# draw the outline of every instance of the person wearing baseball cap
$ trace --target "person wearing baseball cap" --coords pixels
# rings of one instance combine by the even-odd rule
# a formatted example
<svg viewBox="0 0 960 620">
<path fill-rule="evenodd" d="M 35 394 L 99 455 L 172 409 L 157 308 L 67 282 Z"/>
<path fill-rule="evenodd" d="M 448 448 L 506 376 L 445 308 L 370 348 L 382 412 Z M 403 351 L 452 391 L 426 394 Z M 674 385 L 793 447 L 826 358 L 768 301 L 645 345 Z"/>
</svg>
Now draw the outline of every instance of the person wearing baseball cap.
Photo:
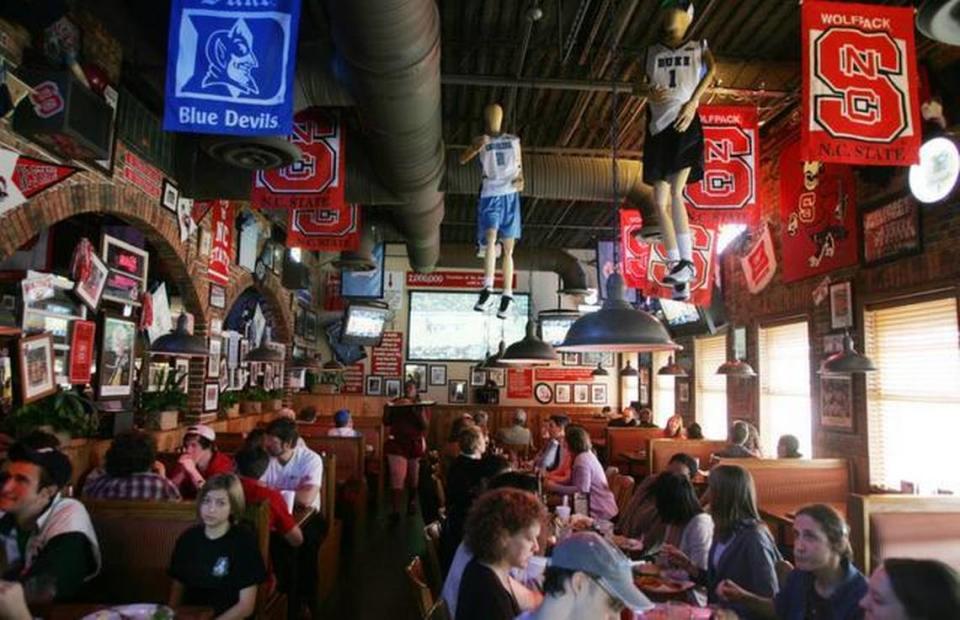
<svg viewBox="0 0 960 620">
<path fill-rule="evenodd" d="M 234 461 L 230 456 L 218 451 L 215 444 L 216 432 L 208 425 L 194 425 L 188 427 L 183 439 L 182 452 L 177 464 L 172 470 L 169 476 L 170 480 L 177 486 L 184 500 L 196 498 L 198 491 L 206 479 L 216 474 L 233 473 L 235 469 Z"/>
<path fill-rule="evenodd" d="M 600 620 L 617 620 L 625 607 L 639 613 L 655 607 L 637 588 L 634 583 L 630 560 L 621 552 L 593 531 L 573 534 L 559 543 L 554 550 L 544 574 L 543 591 L 545 598 L 539 607 L 517 617 L 517 620 L 574 620 L 585 618 Z"/>
<path fill-rule="evenodd" d="M 0 493 L 0 548 L 4 549 L 6 558 L 1 579 L 21 582 L 28 604 L 68 601 L 79 593 L 84 582 L 99 573 L 101 558 L 98 540 L 86 509 L 79 501 L 61 496 L 61 490 L 71 481 L 72 467 L 68 457 L 57 449 L 59 442 L 51 434 L 35 432 L 13 445 L 4 466 L 4 479 Z"/>
</svg>

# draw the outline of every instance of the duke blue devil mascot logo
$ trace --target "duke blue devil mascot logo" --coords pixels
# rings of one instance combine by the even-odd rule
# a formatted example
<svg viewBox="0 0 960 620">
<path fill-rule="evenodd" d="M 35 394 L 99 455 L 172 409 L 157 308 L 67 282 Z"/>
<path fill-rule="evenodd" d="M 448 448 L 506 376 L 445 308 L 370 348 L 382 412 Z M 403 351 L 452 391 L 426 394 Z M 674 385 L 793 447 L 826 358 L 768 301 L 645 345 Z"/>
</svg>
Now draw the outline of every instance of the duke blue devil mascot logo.
<svg viewBox="0 0 960 620">
<path fill-rule="evenodd" d="M 252 135 L 276 135 L 289 133 L 292 122 L 292 87 L 300 0 L 173 0 L 169 42 L 164 129 L 176 131 Z"/>
</svg>

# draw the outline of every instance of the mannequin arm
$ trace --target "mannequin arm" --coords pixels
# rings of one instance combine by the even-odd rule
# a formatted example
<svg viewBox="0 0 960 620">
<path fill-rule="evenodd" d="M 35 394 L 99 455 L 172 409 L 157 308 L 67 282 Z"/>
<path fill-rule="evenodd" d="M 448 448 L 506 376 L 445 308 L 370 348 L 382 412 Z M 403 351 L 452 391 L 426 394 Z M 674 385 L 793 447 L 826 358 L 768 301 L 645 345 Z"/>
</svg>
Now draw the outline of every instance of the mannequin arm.
<svg viewBox="0 0 960 620">
<path fill-rule="evenodd" d="M 652 102 L 658 104 L 663 102 L 667 91 L 665 88 L 651 84 L 647 76 L 643 76 L 634 86 L 633 94 L 636 96 L 646 98 Z"/>
<path fill-rule="evenodd" d="M 459 158 L 459 163 L 463 165 L 472 160 L 483 148 L 489 141 L 488 135 L 482 135 L 474 138 L 472 145 L 462 152 Z"/>
<path fill-rule="evenodd" d="M 708 49 L 704 51 L 704 60 L 707 71 L 704 76 L 700 81 L 692 96 L 683 106 L 674 125 L 677 131 L 684 132 L 689 128 L 696 115 L 700 100 L 706 90 L 713 82 L 716 76 L 716 63 L 711 51 Z"/>
</svg>

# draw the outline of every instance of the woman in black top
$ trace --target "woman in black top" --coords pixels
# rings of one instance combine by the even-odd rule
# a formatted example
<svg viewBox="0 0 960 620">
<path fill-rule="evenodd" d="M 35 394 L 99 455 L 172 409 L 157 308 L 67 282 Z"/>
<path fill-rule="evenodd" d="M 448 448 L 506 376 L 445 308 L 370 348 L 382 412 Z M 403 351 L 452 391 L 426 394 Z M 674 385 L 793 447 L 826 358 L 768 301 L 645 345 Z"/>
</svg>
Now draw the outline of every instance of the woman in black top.
<svg viewBox="0 0 960 620">
<path fill-rule="evenodd" d="M 470 511 L 465 528 L 465 544 L 474 557 L 467 565 L 462 575 L 457 602 L 457 620 L 512 620 L 522 612 L 512 591 L 509 573 L 512 568 L 524 568 L 531 556 L 538 551 L 538 539 L 545 510 L 535 495 L 514 489 L 505 488 L 487 492 L 477 499 Z"/>
<path fill-rule="evenodd" d="M 214 608 L 216 615 L 215 620 L 237 620 L 254 616 L 258 584 L 265 582 L 268 576 L 254 534 L 237 524 L 245 509 L 244 493 L 238 478 L 232 474 L 221 474 L 209 478 L 200 490 L 197 502 L 198 515 L 202 523 L 187 530 L 178 538 L 168 572 L 172 579 L 169 606 L 174 607 L 181 605 L 200 605 Z"/>
</svg>

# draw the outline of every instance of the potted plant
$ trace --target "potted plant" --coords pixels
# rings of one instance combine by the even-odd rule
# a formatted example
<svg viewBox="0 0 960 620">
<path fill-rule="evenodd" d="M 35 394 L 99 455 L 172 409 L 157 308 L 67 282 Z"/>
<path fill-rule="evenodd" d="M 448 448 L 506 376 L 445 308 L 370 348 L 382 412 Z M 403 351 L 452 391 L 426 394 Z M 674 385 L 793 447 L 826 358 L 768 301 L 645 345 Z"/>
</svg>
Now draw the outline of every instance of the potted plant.
<svg viewBox="0 0 960 620">
<path fill-rule="evenodd" d="M 322 385 L 319 374 L 308 370 L 305 375 L 305 386 L 307 391 L 312 394 L 317 394 L 321 393 Z"/>
<path fill-rule="evenodd" d="M 93 403 L 80 393 L 70 390 L 62 391 L 23 406 L 14 412 L 4 420 L 4 431 L 18 437 L 35 430 L 43 430 L 57 436 L 62 445 L 66 445 L 72 437 L 85 437 L 93 434 L 97 430 L 98 420 L 94 413 L 96 409 Z"/>
<path fill-rule="evenodd" d="M 250 387 L 243 391 L 240 400 L 240 409 L 242 414 L 250 414 L 261 413 L 263 401 L 267 400 L 267 393 L 262 387 Z"/>
<path fill-rule="evenodd" d="M 339 372 L 325 372 L 321 374 L 320 379 L 319 393 L 326 394 L 336 394 L 340 393 L 342 388 L 345 383 L 343 373 Z"/>
<path fill-rule="evenodd" d="M 177 428 L 179 421 L 179 412 L 187 408 L 187 394 L 181 391 L 179 381 L 182 377 L 178 377 L 175 372 L 164 372 L 161 376 L 161 389 L 153 392 L 142 392 L 141 397 L 141 408 L 147 416 L 147 422 L 150 427 L 159 430 L 171 430 Z"/>
<path fill-rule="evenodd" d="M 283 393 L 281 389 L 274 389 L 267 392 L 268 399 L 265 402 L 266 410 L 275 412 L 280 410 L 282 407 L 282 399 Z"/>
<path fill-rule="evenodd" d="M 234 418 L 240 416 L 240 407 L 241 393 L 238 391 L 229 391 L 222 393 L 219 397 L 219 408 L 224 417 L 229 418 Z"/>
</svg>

